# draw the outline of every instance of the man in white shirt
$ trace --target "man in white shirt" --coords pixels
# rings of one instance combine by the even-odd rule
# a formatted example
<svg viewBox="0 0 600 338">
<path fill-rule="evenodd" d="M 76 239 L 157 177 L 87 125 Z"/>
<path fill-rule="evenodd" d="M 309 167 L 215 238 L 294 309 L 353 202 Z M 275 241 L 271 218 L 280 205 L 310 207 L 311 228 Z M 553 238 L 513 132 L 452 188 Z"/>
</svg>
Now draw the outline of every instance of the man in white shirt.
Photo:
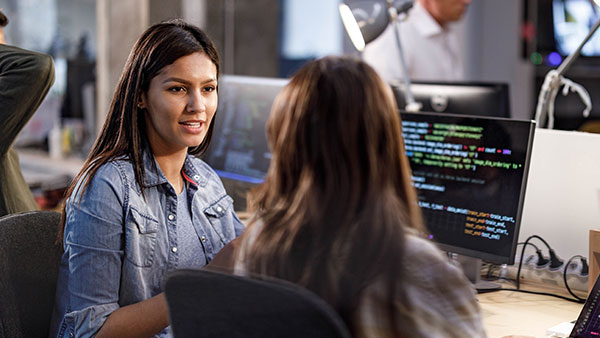
<svg viewBox="0 0 600 338">
<path fill-rule="evenodd" d="M 465 79 L 463 60 L 463 42 L 459 35 L 459 22 L 465 12 L 471 0 L 416 0 L 406 19 L 394 25 L 390 25 L 378 38 L 367 45 L 363 53 L 363 59 L 375 68 L 379 75 L 387 81 L 393 81 L 403 78 L 399 51 L 397 47 L 396 38 L 393 29 L 398 29 L 410 79 L 425 81 L 459 81 Z"/>
</svg>

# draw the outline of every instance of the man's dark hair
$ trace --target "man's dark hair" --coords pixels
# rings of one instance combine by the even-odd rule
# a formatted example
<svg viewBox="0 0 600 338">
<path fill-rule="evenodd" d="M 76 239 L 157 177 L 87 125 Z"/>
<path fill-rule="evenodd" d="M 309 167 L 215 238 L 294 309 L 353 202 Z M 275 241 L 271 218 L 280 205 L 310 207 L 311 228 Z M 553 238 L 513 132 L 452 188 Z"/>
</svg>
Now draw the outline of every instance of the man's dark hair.
<svg viewBox="0 0 600 338">
<path fill-rule="evenodd" d="M 8 23 L 9 22 L 8 19 L 4 13 L 0 10 L 0 27 L 5 27 Z"/>
</svg>

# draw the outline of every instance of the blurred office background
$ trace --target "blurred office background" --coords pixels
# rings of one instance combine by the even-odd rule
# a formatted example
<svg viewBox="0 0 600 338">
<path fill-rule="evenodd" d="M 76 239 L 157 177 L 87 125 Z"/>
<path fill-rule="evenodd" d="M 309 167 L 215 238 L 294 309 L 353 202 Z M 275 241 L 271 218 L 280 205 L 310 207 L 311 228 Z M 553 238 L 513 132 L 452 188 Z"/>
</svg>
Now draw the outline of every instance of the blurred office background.
<svg viewBox="0 0 600 338">
<path fill-rule="evenodd" d="M 306 61 L 326 55 L 356 53 L 345 33 L 337 9 L 340 0 L 0 0 L 0 6 L 11 20 L 5 31 L 8 43 L 53 55 L 56 67 L 56 79 L 50 94 L 17 140 L 17 147 L 47 151 L 58 142 L 62 158 L 84 158 L 104 120 L 113 90 L 132 45 L 141 32 L 152 23 L 171 18 L 180 17 L 205 29 L 215 41 L 222 57 L 223 73 L 267 77 L 288 77 Z M 553 6 L 567 0 L 473 0 L 461 25 L 467 80 L 509 83 L 512 118 L 533 119 L 539 88 L 547 71 L 556 66 L 564 55 L 556 54 L 556 41 L 553 35 Z M 591 119 L 600 117 L 600 58 L 592 55 L 580 58 L 567 75 L 573 80 L 581 83 L 589 90 L 594 106 Z M 581 116 L 582 102 L 573 94 L 566 98 L 558 98 L 556 108 L 557 128 L 577 129 L 586 121 Z"/>
<path fill-rule="evenodd" d="M 148 25 L 168 18 L 181 17 L 202 27 L 213 37 L 222 56 L 224 73 L 270 77 L 287 77 L 305 61 L 329 54 L 355 53 L 343 29 L 337 8 L 339 0 L 57 0 L 0 0 L 0 6 L 9 17 L 10 23 L 5 29 L 9 43 L 26 48 L 52 54 L 56 62 L 56 80 L 51 94 L 19 139 L 21 145 L 43 142 L 50 130 L 57 124 L 72 129 L 74 148 L 81 147 L 84 154 L 95 131 L 103 121 L 114 87 L 133 42 Z M 510 83 L 513 117 L 531 118 L 535 99 L 536 67 L 524 54 L 523 34 L 525 1 L 520 0 L 477 0 L 472 3 L 463 24 L 468 80 Z"/>
</svg>

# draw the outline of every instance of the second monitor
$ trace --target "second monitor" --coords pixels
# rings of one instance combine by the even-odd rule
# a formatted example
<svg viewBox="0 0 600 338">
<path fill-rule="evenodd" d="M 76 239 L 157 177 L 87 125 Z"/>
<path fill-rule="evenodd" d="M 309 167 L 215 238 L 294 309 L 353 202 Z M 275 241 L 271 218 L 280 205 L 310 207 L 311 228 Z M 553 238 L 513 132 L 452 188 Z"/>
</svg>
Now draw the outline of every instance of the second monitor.
<svg viewBox="0 0 600 338">
<path fill-rule="evenodd" d="M 270 163 L 270 153 L 267 143 L 265 131 L 266 122 L 270 113 L 271 106 L 276 96 L 287 83 L 287 79 L 266 78 L 245 76 L 225 75 L 220 77 L 218 90 L 219 104 L 215 119 L 214 133 L 210 147 L 203 157 L 206 162 L 210 164 L 221 178 L 228 192 L 234 200 L 235 211 L 246 211 L 246 194 L 254 186 L 263 181 Z"/>
<path fill-rule="evenodd" d="M 504 83 L 464 82 L 413 82 L 410 88 L 415 100 L 423 105 L 420 111 L 425 111 L 458 114 L 463 115 L 472 115 L 502 117 L 510 118 L 510 112 L 509 89 L 508 84 Z M 398 107 L 405 107 L 406 103 L 405 96 L 405 88 L 403 84 L 395 83 L 391 84 Z"/>
</svg>

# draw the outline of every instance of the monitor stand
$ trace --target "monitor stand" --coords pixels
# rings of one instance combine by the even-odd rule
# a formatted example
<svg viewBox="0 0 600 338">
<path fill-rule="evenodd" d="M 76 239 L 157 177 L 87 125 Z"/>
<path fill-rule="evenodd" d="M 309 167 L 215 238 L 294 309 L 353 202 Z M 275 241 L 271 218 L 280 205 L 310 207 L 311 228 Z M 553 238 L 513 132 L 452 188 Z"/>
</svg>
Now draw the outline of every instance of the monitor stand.
<svg viewBox="0 0 600 338">
<path fill-rule="evenodd" d="M 474 285 L 478 293 L 483 293 L 500 290 L 501 284 L 482 280 L 481 275 L 482 259 L 474 258 L 462 255 L 452 254 L 454 260 L 459 263 L 462 268 L 463 272 L 467 277 Z"/>
</svg>

